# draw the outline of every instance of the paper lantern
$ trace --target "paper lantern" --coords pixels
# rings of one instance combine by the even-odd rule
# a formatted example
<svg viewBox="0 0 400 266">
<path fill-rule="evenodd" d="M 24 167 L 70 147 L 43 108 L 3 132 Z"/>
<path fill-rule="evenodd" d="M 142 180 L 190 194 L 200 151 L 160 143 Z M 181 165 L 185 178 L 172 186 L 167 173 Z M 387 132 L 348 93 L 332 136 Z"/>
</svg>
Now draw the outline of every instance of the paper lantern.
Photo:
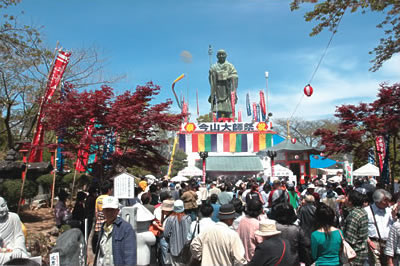
<svg viewBox="0 0 400 266">
<path fill-rule="evenodd" d="M 305 86 L 304 89 L 304 94 L 308 97 L 310 97 L 313 93 L 313 89 L 310 84 L 309 84 Z"/>
<path fill-rule="evenodd" d="M 295 144 L 297 140 L 295 139 L 297 138 L 291 138 L 292 145 L 293 144 Z"/>
</svg>

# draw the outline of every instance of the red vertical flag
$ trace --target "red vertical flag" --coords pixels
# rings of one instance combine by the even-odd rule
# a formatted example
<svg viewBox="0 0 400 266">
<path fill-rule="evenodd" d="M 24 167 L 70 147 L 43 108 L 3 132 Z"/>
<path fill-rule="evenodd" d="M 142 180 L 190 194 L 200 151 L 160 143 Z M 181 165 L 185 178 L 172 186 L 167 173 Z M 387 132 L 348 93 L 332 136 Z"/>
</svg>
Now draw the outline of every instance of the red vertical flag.
<svg viewBox="0 0 400 266">
<path fill-rule="evenodd" d="M 386 153 L 385 145 L 385 141 L 383 136 L 379 136 L 377 137 L 376 138 L 376 143 L 377 151 L 379 159 L 379 166 L 382 173 L 383 167 L 383 161 L 385 157 Z"/>
<path fill-rule="evenodd" d="M 41 162 L 43 157 L 43 152 L 42 148 L 44 141 L 44 131 L 43 127 L 44 109 L 45 105 L 50 101 L 55 91 L 59 85 L 62 77 L 64 73 L 70 57 L 71 53 L 60 50 L 54 64 L 49 77 L 46 90 L 45 95 L 42 100 L 39 110 L 38 117 L 35 134 L 31 146 L 31 151 L 27 162 Z"/>
<path fill-rule="evenodd" d="M 77 156 L 77 160 L 75 166 L 76 171 L 81 171 L 79 172 L 86 171 L 85 165 L 86 166 L 88 162 L 89 154 L 90 143 L 88 142 L 88 138 L 92 136 L 93 131 L 94 127 L 94 123 L 95 121 L 93 117 L 90 121 L 89 125 L 85 128 L 85 134 L 82 138 L 81 143 L 81 145 L 85 144 L 84 148 L 79 149 Z"/>
<path fill-rule="evenodd" d="M 238 111 L 238 122 L 242 122 L 242 112 L 240 111 Z"/>
<path fill-rule="evenodd" d="M 232 115 L 233 120 L 234 122 L 235 114 L 235 104 L 236 96 L 235 92 L 231 92 L 231 99 Z"/>
</svg>

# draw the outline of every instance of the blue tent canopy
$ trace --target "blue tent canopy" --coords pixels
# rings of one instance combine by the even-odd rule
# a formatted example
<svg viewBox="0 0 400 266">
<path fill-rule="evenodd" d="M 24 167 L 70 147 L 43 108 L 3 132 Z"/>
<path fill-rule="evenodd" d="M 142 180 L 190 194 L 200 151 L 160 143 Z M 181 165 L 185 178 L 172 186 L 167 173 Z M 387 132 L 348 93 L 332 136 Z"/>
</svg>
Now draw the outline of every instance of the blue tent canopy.
<svg viewBox="0 0 400 266">
<path fill-rule="evenodd" d="M 325 157 L 323 157 L 319 155 L 310 155 L 310 167 L 313 168 L 326 168 L 331 166 L 337 163 L 336 161 Z"/>
</svg>

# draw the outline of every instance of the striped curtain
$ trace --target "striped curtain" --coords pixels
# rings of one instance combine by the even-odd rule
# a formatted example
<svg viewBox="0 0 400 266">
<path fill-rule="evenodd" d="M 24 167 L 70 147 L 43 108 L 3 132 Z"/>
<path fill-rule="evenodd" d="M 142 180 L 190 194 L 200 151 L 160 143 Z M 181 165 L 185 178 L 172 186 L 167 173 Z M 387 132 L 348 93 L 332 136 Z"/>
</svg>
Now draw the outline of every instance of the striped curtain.
<svg viewBox="0 0 400 266">
<path fill-rule="evenodd" d="M 187 153 L 194 152 L 208 151 L 209 152 L 257 152 L 273 146 L 273 134 L 267 133 L 250 133 L 246 134 L 228 133 L 206 134 L 194 133 L 192 134 L 179 134 L 179 147 Z"/>
</svg>

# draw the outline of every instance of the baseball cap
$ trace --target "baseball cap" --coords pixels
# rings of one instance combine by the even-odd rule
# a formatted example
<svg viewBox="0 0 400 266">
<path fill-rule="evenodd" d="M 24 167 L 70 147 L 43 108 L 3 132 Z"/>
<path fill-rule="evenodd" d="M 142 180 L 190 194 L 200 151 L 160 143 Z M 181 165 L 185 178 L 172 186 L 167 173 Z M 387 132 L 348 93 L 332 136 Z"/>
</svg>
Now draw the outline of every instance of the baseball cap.
<svg viewBox="0 0 400 266">
<path fill-rule="evenodd" d="M 109 208 L 112 209 L 119 209 L 119 203 L 118 198 L 111 196 L 106 196 L 103 200 L 103 209 Z"/>
</svg>

